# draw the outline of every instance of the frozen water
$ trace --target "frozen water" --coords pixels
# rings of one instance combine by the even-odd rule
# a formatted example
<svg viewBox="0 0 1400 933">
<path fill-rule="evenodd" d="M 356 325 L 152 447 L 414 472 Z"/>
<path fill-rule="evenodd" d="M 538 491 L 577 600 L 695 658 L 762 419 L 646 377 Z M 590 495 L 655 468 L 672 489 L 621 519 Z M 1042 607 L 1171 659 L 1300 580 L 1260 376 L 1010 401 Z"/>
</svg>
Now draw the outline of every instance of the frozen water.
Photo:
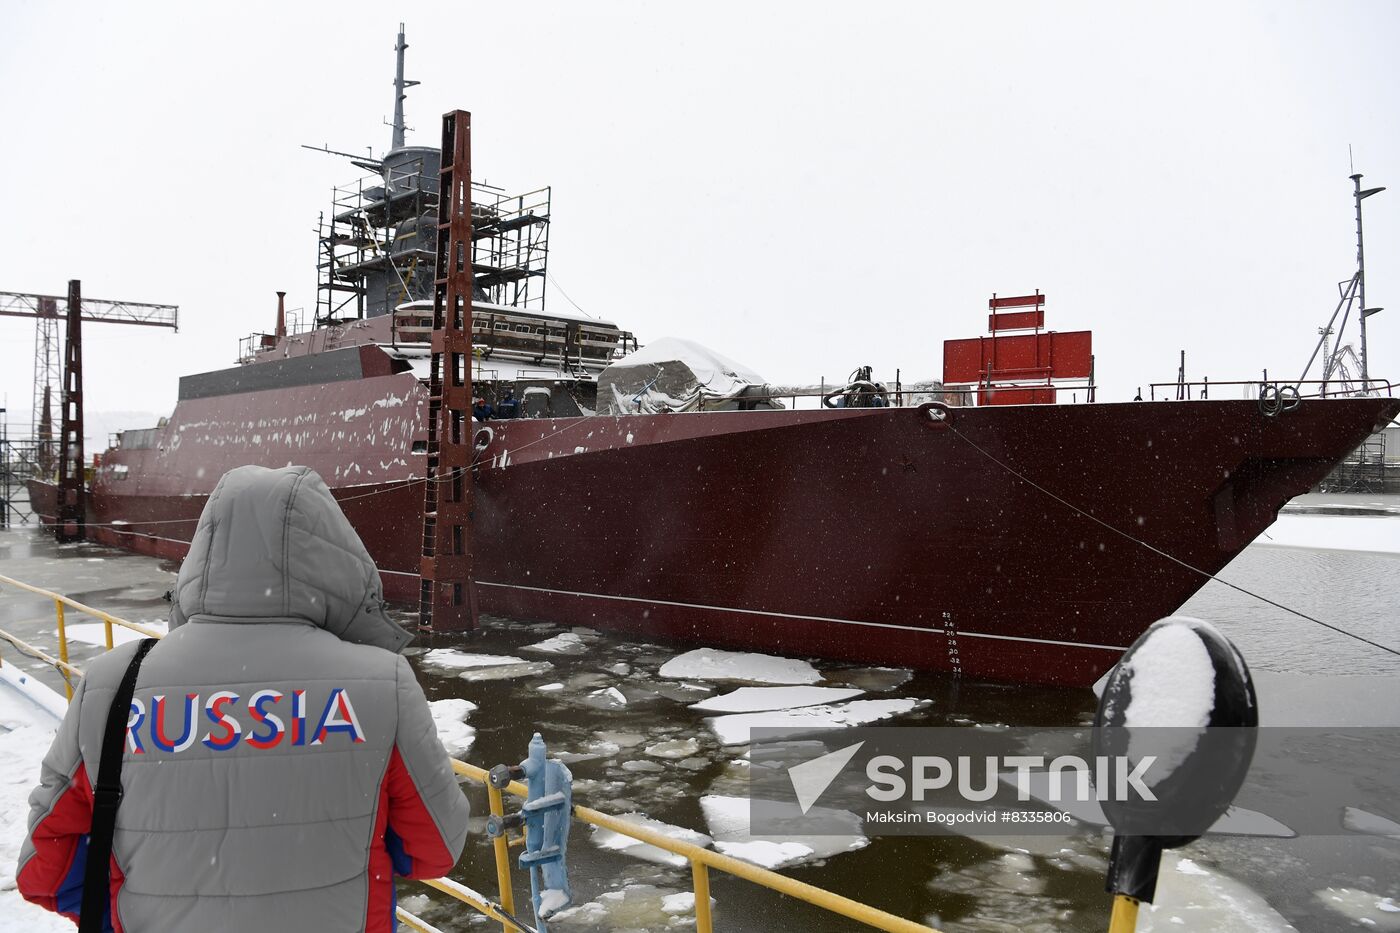
<svg viewBox="0 0 1400 933">
<path fill-rule="evenodd" d="M 1365 551 L 1388 553 L 1400 553 L 1400 517 L 1392 515 L 1378 516 L 1355 516 L 1282 514 L 1268 530 L 1257 540 L 1256 544 L 1319 549 Z"/>
<path fill-rule="evenodd" d="M 477 708 L 476 704 L 462 698 L 449 698 L 430 702 L 429 706 L 437 729 L 437 735 L 449 755 L 455 757 L 463 757 L 474 745 L 476 729 L 463 721 Z"/>
<path fill-rule="evenodd" d="M 796 709 L 754 713 L 739 713 L 708 718 L 707 723 L 723 745 L 745 744 L 750 741 L 750 730 L 757 727 L 787 729 L 795 732 L 819 728 L 855 726 L 885 719 L 911 710 L 926 702 L 916 699 L 856 700 L 841 704 L 804 707 Z"/>
<path fill-rule="evenodd" d="M 578 634 L 570 632 L 559 634 L 540 642 L 525 646 L 519 650 L 562 655 L 580 655 L 586 653 L 588 649 L 583 640 Z"/>
<path fill-rule="evenodd" d="M 686 858 L 604 828 L 594 827 L 592 841 L 598 847 L 609 850 L 622 852 L 630 856 L 652 862 L 683 868 L 689 863 Z M 617 815 L 618 819 L 663 834 L 669 838 L 708 848 L 712 838 L 700 832 L 649 818 L 643 813 L 633 812 Z"/>
<path fill-rule="evenodd" d="M 699 648 L 670 659 L 659 669 L 659 676 L 674 679 L 727 680 L 779 684 L 814 684 L 822 679 L 821 674 L 806 661 L 745 652 L 733 652 L 710 648 Z"/>
<path fill-rule="evenodd" d="M 663 888 L 648 884 L 628 884 L 622 890 L 606 892 L 594 900 L 556 914 L 550 925 L 551 930 L 571 931 L 586 931 L 590 933 L 660 931 L 694 929 L 693 900 L 689 912 L 679 910 L 680 898 L 688 896 L 671 888 Z"/>
<path fill-rule="evenodd" d="M 1343 816 L 1343 825 L 1349 830 L 1354 832 L 1395 837 L 1400 839 L 1400 824 L 1388 818 L 1353 807 L 1346 807 Z"/>
<path fill-rule="evenodd" d="M 458 676 L 462 679 L 472 681 L 502 680 L 543 673 L 552 669 L 552 664 L 546 661 L 530 661 L 514 656 L 471 653 L 453 649 L 433 649 L 420 656 L 421 664 L 439 671 L 462 671 Z"/>
<path fill-rule="evenodd" d="M 1380 931 L 1400 931 L 1400 905 L 1394 898 L 1383 896 L 1353 888 L 1329 888 L 1315 891 L 1314 895 L 1321 903 L 1358 924 L 1370 929 Z"/>
<path fill-rule="evenodd" d="M 699 749 L 698 743 L 692 738 L 663 741 L 649 746 L 645 750 L 646 754 L 656 757 L 670 759 L 680 759 L 694 756 Z"/>
<path fill-rule="evenodd" d="M 1137 933 L 1162 933 L 1166 931 L 1237 930 L 1253 933 L 1292 933 L 1295 928 L 1257 893 L 1235 880 L 1168 850 L 1163 855 L 1154 903 L 1140 906 Z"/>
<path fill-rule="evenodd" d="M 862 848 L 870 842 L 861 829 L 861 818 L 858 814 L 813 806 L 805 816 L 796 805 L 772 805 L 771 815 L 780 830 L 777 834 L 751 834 L 749 816 L 750 802 L 748 797 L 712 795 L 700 798 L 707 826 L 715 841 L 715 848 L 722 853 L 770 868 L 776 868 L 829 857 Z M 838 824 L 849 828 L 848 834 L 808 836 L 800 831 L 818 818 L 825 825 Z"/>
<path fill-rule="evenodd" d="M 784 686 L 780 687 L 742 687 L 725 694 L 709 698 L 691 705 L 692 709 L 713 712 L 731 713 L 779 710 L 816 705 L 850 699 L 863 693 L 860 689 L 810 686 Z"/>
<path fill-rule="evenodd" d="M 437 667 L 458 669 L 525 664 L 530 663 L 520 657 L 462 652 L 456 649 L 432 649 L 421 656 L 422 663 Z"/>
</svg>

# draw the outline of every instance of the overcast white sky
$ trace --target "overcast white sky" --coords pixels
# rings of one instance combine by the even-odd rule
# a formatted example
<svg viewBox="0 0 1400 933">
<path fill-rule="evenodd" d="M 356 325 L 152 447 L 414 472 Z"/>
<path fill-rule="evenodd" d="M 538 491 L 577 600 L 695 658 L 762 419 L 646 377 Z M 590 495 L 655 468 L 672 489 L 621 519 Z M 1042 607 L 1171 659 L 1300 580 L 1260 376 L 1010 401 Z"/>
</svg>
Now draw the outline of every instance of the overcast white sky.
<svg viewBox="0 0 1400 933">
<path fill-rule="evenodd" d="M 169 411 L 179 375 L 232 364 L 239 336 L 272 327 L 277 288 L 289 291 L 289 307 L 314 305 L 315 216 L 357 169 L 298 144 L 386 148 L 395 34 L 404 19 L 409 39 L 410 142 L 435 145 L 439 114 L 457 106 L 474 112 L 475 177 L 512 189 L 554 186 L 551 274 L 579 305 L 649 339 L 669 334 L 699 340 L 778 382 L 839 379 L 863 362 L 883 376 L 938 376 L 944 339 L 983 333 L 988 296 L 1044 290 L 1052 328 L 1093 330 L 1103 399 L 1129 399 L 1138 385 L 1172 379 L 1183 348 L 1191 377 L 1297 376 L 1355 260 L 1347 144 L 1368 184 L 1395 188 L 1367 201 L 1368 303 L 1390 309 L 1371 320 L 1371 372 L 1400 378 L 1400 208 L 1400 5 L 1393 3 L 1209 3 L 609 4 L 581 3 L 323 4 L 0 3 L 0 174 L 7 182 L 0 236 L 0 290 L 60 293 L 75 276 L 88 296 L 178 303 L 180 333 L 95 324 L 85 334 L 89 410 Z M 33 322 L 0 318 L 0 387 L 18 421 L 28 420 Z"/>
</svg>

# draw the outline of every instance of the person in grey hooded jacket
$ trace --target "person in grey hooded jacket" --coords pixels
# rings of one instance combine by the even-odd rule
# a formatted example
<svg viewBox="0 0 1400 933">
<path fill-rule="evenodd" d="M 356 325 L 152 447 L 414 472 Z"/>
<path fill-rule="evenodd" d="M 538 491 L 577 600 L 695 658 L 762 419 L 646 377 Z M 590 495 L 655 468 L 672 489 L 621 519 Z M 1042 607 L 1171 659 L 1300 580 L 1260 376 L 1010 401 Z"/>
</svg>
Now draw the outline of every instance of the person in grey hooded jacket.
<svg viewBox="0 0 1400 933">
<path fill-rule="evenodd" d="M 464 845 L 469 809 L 438 736 L 424 695 L 401 651 L 412 638 L 385 615 L 377 569 L 323 481 L 308 468 L 267 469 L 250 465 L 228 472 L 210 496 L 177 579 L 169 634 L 145 658 L 130 706 L 112 859 L 109 928 L 115 931 L 378 931 L 395 929 L 394 875 L 431 878 L 453 867 Z M 43 764 L 41 783 L 30 796 L 29 833 L 21 853 L 16 883 L 24 898 L 77 919 L 104 721 L 136 645 L 128 643 L 91 662 Z"/>
</svg>

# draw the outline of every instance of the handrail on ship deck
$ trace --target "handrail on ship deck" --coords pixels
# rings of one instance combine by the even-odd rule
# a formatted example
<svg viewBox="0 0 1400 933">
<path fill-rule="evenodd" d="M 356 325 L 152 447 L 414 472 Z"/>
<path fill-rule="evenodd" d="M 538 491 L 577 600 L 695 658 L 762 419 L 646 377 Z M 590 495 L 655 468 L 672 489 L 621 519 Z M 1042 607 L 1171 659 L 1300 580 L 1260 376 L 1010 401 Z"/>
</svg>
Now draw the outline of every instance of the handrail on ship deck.
<svg viewBox="0 0 1400 933">
<path fill-rule="evenodd" d="M 690 866 L 694 890 L 697 933 L 714 933 L 709 893 L 711 868 L 889 933 L 938 933 L 934 929 L 835 893 L 661 833 L 587 807 L 574 804 L 573 815 L 582 822 L 623 835 L 685 858 Z M 101 619 L 104 625 L 106 651 L 113 647 L 113 626 L 119 626 L 149 637 L 164 637 L 160 632 L 91 607 L 55 592 L 0 575 L 0 586 L 9 585 L 53 601 L 58 625 L 60 659 L 56 659 L 0 629 L 0 637 L 55 667 L 64 677 L 69 700 L 72 696 L 71 675 L 83 676 L 81 670 L 69 663 L 64 607 Z M 510 919 L 515 912 L 509 846 L 518 842 L 500 835 L 492 842 L 499 893 L 495 904 L 472 889 L 448 878 L 428 879 L 424 883 L 502 924 L 504 933 L 521 930 Z M 489 783 L 487 769 L 452 759 L 454 772 L 486 787 L 491 814 L 504 816 L 503 793 Z M 409 927 L 422 933 L 435 933 L 436 928 L 402 908 L 396 908 L 397 917 Z M 512 781 L 505 790 L 522 799 L 529 791 L 524 784 Z"/>
<path fill-rule="evenodd" d="M 1192 400 L 1192 390 L 1200 389 L 1199 399 L 1206 399 L 1211 388 L 1245 386 L 1244 399 L 1258 398 L 1258 391 L 1255 387 L 1271 387 L 1276 391 L 1286 387 L 1320 386 L 1316 392 L 1298 394 L 1301 398 L 1354 397 L 1374 392 L 1390 397 L 1394 395 L 1394 388 L 1390 380 L 1374 378 L 1368 380 L 1334 378 L 1325 380 L 1292 381 L 1284 379 L 1268 379 L 1225 381 L 1197 380 L 1149 383 L 1150 400 L 1156 400 L 1156 389 L 1175 390 L 1184 393 L 1185 400 Z M 1327 390 L 1330 385 L 1336 387 L 1331 391 Z"/>
</svg>

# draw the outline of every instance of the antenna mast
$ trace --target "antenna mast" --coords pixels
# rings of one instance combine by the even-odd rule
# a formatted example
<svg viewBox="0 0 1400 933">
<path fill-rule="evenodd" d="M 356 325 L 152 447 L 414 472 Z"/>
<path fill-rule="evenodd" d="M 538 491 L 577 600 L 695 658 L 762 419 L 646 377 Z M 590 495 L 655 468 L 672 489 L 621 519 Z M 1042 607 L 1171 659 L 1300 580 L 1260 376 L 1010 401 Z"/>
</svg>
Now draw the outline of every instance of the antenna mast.
<svg viewBox="0 0 1400 933">
<path fill-rule="evenodd" d="M 404 79 L 405 51 L 408 47 L 405 39 L 404 24 L 400 23 L 395 49 L 396 57 L 395 96 L 391 150 L 402 148 L 405 144 L 405 123 L 403 106 L 407 88 L 417 85 L 421 82 Z"/>
<path fill-rule="evenodd" d="M 1356 209 L 1357 243 L 1357 276 L 1358 296 L 1360 304 L 1359 324 L 1360 328 L 1360 361 L 1363 392 L 1369 389 L 1369 379 L 1366 322 L 1367 317 L 1379 312 L 1381 308 L 1368 308 L 1366 304 L 1365 290 L 1364 247 L 1362 219 L 1362 200 L 1386 189 L 1381 187 L 1362 190 L 1361 185 L 1362 174 L 1350 175 L 1355 187 L 1354 194 Z"/>
</svg>

